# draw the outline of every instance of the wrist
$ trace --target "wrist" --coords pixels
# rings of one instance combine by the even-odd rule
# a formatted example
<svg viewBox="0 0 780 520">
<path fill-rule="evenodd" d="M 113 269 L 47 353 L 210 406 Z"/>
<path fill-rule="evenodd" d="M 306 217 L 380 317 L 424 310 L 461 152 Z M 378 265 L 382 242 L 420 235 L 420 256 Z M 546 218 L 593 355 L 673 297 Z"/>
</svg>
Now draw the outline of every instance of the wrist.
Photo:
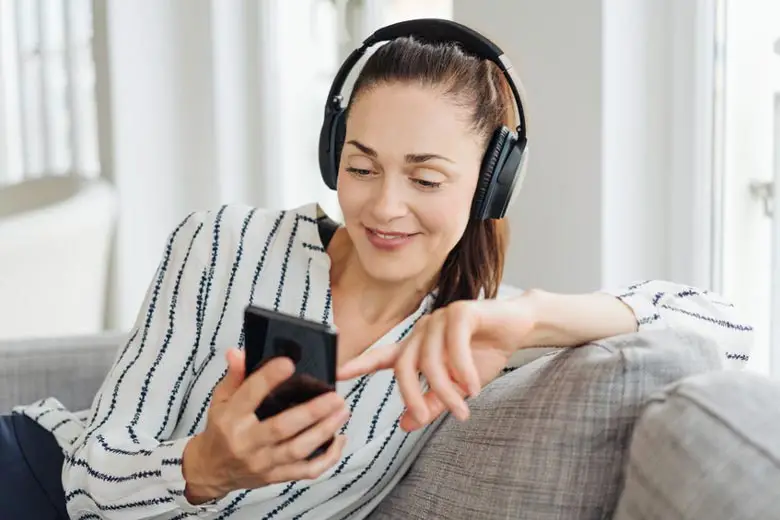
<svg viewBox="0 0 780 520">
<path fill-rule="evenodd" d="M 182 455 L 182 471 L 183 477 L 186 483 L 185 488 L 185 498 L 193 505 L 198 505 L 218 499 L 224 496 L 227 492 L 220 489 L 211 479 L 213 472 L 209 471 L 205 464 L 206 460 L 203 456 L 203 438 L 201 433 L 192 437 L 186 445 Z"/>
<path fill-rule="evenodd" d="M 560 294 L 534 289 L 523 293 L 517 300 L 525 307 L 521 312 L 530 317 L 530 329 L 524 337 L 521 348 L 540 347 L 565 347 L 578 346 L 589 342 L 636 331 L 636 320 L 631 308 L 615 297 L 604 293 L 576 294 Z"/>
<path fill-rule="evenodd" d="M 555 319 L 553 315 L 555 306 L 553 302 L 558 295 L 539 289 L 532 289 L 524 291 L 515 301 L 520 306 L 519 313 L 525 318 L 528 328 L 525 333 L 520 335 L 522 341 L 518 348 L 528 348 L 553 346 L 556 335 Z"/>
</svg>

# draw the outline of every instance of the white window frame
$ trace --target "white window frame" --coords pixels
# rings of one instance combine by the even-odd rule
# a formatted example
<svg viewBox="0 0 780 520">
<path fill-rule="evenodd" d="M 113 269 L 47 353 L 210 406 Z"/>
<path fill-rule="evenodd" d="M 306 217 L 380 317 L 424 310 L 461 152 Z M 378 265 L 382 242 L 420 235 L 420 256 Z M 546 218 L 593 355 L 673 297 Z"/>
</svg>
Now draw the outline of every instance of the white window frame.
<svg viewBox="0 0 780 520">
<path fill-rule="evenodd" d="M 711 131 L 716 115 L 714 108 L 714 79 L 716 74 L 714 57 L 717 26 L 715 3 L 710 0 L 692 0 L 670 3 L 672 62 L 667 72 L 671 77 L 671 125 L 669 132 L 672 174 L 670 178 L 668 195 L 670 210 L 667 247 L 674 253 L 670 256 L 669 278 L 673 280 L 716 291 L 720 290 L 718 253 L 720 245 L 719 196 L 714 154 L 715 140 Z"/>
<path fill-rule="evenodd" d="M 780 5 L 753 0 L 719 0 L 720 11 L 724 16 L 721 37 L 719 72 L 722 82 L 720 96 L 716 99 L 715 150 L 721 154 L 715 156 L 717 203 L 714 214 L 718 218 L 719 244 L 715 251 L 717 289 L 734 302 L 755 328 L 755 342 L 748 369 L 774 376 L 780 375 L 780 292 L 778 288 L 778 217 L 770 218 L 765 211 L 775 205 L 774 214 L 778 216 L 777 199 L 771 197 L 777 175 L 772 170 L 772 126 L 778 124 L 772 120 L 771 93 L 767 91 L 762 94 L 755 85 L 765 84 L 768 69 L 754 60 L 771 57 L 773 53 L 771 39 L 760 45 L 750 40 L 762 31 L 755 23 L 780 19 Z M 780 83 L 775 79 L 774 96 L 780 91 Z M 766 204 L 762 196 L 762 188 L 768 189 Z M 755 104 L 766 101 L 766 108 Z"/>
<path fill-rule="evenodd" d="M 771 329 L 769 337 L 769 366 L 770 374 L 774 376 L 780 375 L 780 197 L 776 195 L 780 184 L 780 34 L 774 46 L 776 57 L 773 70 L 775 88 L 774 103 L 774 138 L 773 177 L 772 181 L 774 195 L 772 211 L 773 215 L 772 232 L 772 261 L 770 286 L 771 290 L 771 312 L 770 317 Z"/>
</svg>

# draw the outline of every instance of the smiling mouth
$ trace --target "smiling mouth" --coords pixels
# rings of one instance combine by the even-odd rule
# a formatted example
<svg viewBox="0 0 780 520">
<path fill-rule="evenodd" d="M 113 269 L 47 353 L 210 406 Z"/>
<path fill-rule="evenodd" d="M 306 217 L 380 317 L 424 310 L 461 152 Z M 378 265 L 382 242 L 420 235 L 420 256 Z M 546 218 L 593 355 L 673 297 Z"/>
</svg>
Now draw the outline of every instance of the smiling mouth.
<svg viewBox="0 0 780 520">
<path fill-rule="evenodd" d="M 383 231 L 372 228 L 365 228 L 371 233 L 379 237 L 379 238 L 391 240 L 392 239 L 401 239 L 410 237 L 418 233 L 407 233 L 393 232 Z"/>
</svg>

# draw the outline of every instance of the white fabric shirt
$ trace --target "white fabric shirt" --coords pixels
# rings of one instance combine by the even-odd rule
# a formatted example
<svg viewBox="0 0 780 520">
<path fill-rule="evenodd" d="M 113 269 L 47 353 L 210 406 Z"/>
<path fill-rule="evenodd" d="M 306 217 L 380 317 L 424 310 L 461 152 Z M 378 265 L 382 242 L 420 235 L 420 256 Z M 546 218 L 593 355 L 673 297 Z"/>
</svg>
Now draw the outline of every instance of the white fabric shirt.
<svg viewBox="0 0 780 520">
<path fill-rule="evenodd" d="M 342 431 L 348 438 L 341 461 L 316 480 L 284 483 L 258 489 L 236 491 L 217 501 L 194 507 L 185 498 L 181 464 L 183 449 L 190 438 L 203 430 L 213 389 L 226 372 L 225 349 L 243 345 L 243 310 L 249 302 L 329 324 L 333 323 L 329 276 L 330 260 L 322 246 L 316 220 L 322 213 L 315 203 L 294 210 L 278 212 L 231 205 L 190 215 L 172 232 L 133 329 L 95 399 L 91 410 L 72 413 L 52 397 L 18 409 L 53 433 L 67 456 L 62 475 L 70 518 L 148 519 L 227 518 L 238 520 L 361 518 L 393 488 L 417 455 L 434 426 L 408 434 L 398 427 L 404 406 L 391 370 L 337 383 L 337 390 L 345 399 L 353 414 Z M 635 310 L 641 328 L 678 327 L 717 339 L 728 364 L 743 366 L 752 340 L 750 327 L 739 321 L 730 305 L 705 292 L 665 282 L 642 282 L 615 293 Z M 433 297 L 429 294 L 419 308 L 375 344 L 384 344 L 402 339 L 421 316 L 430 311 Z"/>
</svg>

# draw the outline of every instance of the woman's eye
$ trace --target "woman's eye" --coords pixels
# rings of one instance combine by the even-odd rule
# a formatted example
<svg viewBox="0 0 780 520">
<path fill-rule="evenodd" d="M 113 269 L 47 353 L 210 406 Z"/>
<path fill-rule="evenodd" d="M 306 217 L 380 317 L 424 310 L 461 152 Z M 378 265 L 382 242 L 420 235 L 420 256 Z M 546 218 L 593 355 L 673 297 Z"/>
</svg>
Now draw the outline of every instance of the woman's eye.
<svg viewBox="0 0 780 520">
<path fill-rule="evenodd" d="M 346 167 L 346 171 L 353 174 L 357 176 L 367 176 L 371 174 L 371 170 L 365 169 L 356 168 L 350 167 Z"/>
<path fill-rule="evenodd" d="M 439 188 L 442 184 L 441 182 L 437 182 L 429 181 L 421 179 L 414 179 L 412 180 L 420 186 L 427 189 L 434 189 Z"/>
</svg>

